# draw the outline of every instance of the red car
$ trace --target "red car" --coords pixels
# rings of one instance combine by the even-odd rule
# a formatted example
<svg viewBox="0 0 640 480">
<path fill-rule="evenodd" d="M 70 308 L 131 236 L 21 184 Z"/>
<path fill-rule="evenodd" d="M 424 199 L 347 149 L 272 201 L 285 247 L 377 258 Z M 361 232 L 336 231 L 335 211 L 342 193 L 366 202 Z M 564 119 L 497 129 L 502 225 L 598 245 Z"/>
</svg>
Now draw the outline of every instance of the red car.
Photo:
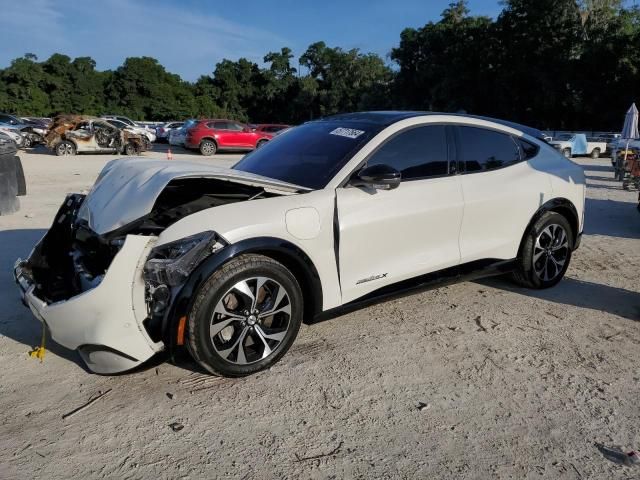
<svg viewBox="0 0 640 480">
<path fill-rule="evenodd" d="M 192 149 L 199 149 L 201 154 L 209 156 L 214 154 L 218 151 L 247 151 L 254 150 L 273 138 L 273 134 L 252 131 L 248 126 L 232 120 L 216 119 L 209 119 L 207 120 L 201 120 L 187 132 L 185 142 L 185 147 Z"/>
<path fill-rule="evenodd" d="M 290 125 L 280 124 L 259 124 L 255 126 L 254 131 L 263 133 L 268 134 L 274 134 L 290 127 Z"/>
</svg>

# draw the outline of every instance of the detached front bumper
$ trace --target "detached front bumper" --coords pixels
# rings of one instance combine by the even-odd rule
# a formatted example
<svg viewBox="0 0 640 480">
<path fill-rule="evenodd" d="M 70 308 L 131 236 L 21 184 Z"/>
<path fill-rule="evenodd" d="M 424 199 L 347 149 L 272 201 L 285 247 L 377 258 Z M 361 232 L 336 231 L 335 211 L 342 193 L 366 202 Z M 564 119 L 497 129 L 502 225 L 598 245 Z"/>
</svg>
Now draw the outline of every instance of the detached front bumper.
<svg viewBox="0 0 640 480">
<path fill-rule="evenodd" d="M 151 237 L 129 235 L 98 285 L 66 300 L 47 303 L 36 295 L 36 282 L 31 274 L 29 260 L 18 260 L 14 268 L 14 276 L 22 292 L 24 303 L 40 321 L 45 323 L 55 341 L 64 347 L 78 351 L 90 370 L 102 374 L 110 374 L 129 370 L 139 365 L 164 348 L 164 343 L 151 340 L 143 324 L 148 315 L 145 299 L 145 285 L 141 274 L 145 260 L 151 248 Z"/>
</svg>

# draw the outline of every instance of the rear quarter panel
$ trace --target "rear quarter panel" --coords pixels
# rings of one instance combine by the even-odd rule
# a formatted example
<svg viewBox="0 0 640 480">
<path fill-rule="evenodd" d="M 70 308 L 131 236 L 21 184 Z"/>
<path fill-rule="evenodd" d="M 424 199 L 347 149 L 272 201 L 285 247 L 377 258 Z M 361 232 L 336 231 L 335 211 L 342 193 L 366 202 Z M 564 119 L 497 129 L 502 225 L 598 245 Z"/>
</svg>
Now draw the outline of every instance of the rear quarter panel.
<svg viewBox="0 0 640 480">
<path fill-rule="evenodd" d="M 547 173 L 550 181 L 552 190 L 551 194 L 552 198 L 563 198 L 569 200 L 575 207 L 578 213 L 579 229 L 579 233 L 583 230 L 586 186 L 584 171 L 581 166 L 566 158 L 551 147 L 546 145 L 541 148 L 540 153 L 537 157 L 530 161 L 530 165 L 534 168 Z"/>
</svg>

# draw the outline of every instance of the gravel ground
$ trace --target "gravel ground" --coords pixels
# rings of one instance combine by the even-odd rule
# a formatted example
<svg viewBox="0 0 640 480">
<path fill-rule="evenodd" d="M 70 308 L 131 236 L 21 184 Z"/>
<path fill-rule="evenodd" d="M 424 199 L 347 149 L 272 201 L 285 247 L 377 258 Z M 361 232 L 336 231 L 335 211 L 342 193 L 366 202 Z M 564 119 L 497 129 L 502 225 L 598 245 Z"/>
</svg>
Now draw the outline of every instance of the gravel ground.
<svg viewBox="0 0 640 480">
<path fill-rule="evenodd" d="M 109 156 L 57 157 L 41 152 L 21 155 L 30 188 L 19 213 L 0 219 L 0 361 L 4 366 L 0 388 L 0 478 L 316 478 L 511 478 L 608 479 L 639 478 L 640 469 L 621 465 L 617 451 L 640 448 L 640 368 L 640 216 L 635 208 L 636 192 L 625 192 L 613 180 L 609 160 L 580 159 L 589 180 L 585 236 L 564 280 L 555 289 L 539 292 L 522 289 L 501 278 L 459 284 L 384 303 L 312 326 L 304 326 L 291 351 L 273 369 L 245 379 L 231 380 L 206 376 L 185 358 L 173 365 L 159 360 L 137 372 L 109 377 L 90 374 L 82 366 L 77 355 L 50 342 L 43 364 L 26 354 L 40 340 L 41 326 L 21 304 L 9 271 L 16 257 L 26 255 L 51 221 L 66 192 L 87 189 Z M 221 155 L 209 159 L 175 151 L 174 156 L 230 166 L 238 156 Z M 65 415 L 102 393 L 109 393 L 81 411 L 63 420 Z M 163 157 L 166 146 L 146 155 Z"/>
</svg>

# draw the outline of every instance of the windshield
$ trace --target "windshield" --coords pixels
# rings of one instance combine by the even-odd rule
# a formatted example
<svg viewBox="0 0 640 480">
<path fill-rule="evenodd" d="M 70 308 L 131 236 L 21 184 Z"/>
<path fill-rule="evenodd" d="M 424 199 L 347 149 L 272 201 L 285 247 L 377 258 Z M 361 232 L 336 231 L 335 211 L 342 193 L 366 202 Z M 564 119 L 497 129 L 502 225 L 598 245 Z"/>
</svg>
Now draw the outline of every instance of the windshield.
<svg viewBox="0 0 640 480">
<path fill-rule="evenodd" d="M 364 144 L 380 131 L 380 126 L 362 123 L 330 121 L 320 121 L 305 124 L 287 131 L 245 157 L 235 165 L 234 169 L 252 173 L 315 189 L 323 189 L 336 174 Z"/>
</svg>

